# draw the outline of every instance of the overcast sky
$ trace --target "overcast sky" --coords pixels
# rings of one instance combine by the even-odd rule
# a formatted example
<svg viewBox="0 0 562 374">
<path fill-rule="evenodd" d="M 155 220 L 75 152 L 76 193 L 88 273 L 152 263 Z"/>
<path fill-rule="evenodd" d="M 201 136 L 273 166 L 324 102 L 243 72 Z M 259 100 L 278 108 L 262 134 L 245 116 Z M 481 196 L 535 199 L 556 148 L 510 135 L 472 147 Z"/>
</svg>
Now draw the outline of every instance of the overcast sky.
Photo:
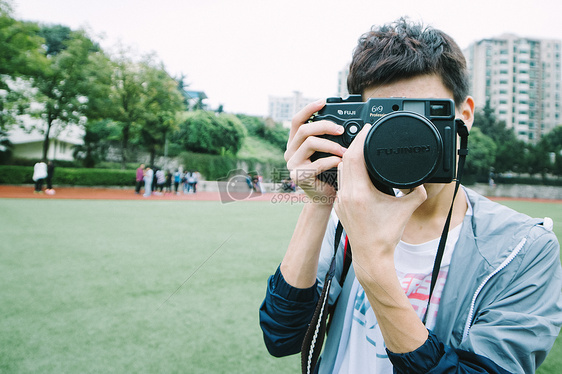
<svg viewBox="0 0 562 374">
<path fill-rule="evenodd" d="M 139 54 L 154 52 L 172 76 L 184 74 L 191 89 L 205 91 L 209 98 L 207 102 L 213 109 L 222 103 L 226 112 L 267 115 L 268 95 L 290 96 L 293 91 L 301 91 L 305 97 L 320 98 L 336 95 L 337 74 L 350 59 L 358 37 L 374 24 L 388 23 L 404 15 L 449 33 L 464 48 L 474 41 L 510 33 L 526 37 L 562 39 L 562 0 L 471 0 L 467 1 L 451 0 L 344 0 L 285 0 L 281 1 L 253 0 L 12 0 L 17 19 L 63 24 L 75 29 L 83 28 L 107 50 L 115 50 L 118 43 L 136 50 Z"/>
</svg>

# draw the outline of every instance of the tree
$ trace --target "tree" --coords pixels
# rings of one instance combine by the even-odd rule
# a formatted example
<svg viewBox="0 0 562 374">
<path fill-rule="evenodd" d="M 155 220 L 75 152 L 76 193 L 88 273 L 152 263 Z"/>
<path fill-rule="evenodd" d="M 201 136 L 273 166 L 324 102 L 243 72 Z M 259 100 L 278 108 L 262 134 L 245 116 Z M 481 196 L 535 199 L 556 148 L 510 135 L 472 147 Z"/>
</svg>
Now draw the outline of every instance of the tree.
<svg viewBox="0 0 562 374">
<path fill-rule="evenodd" d="M 466 159 L 465 170 L 465 174 L 475 176 L 481 180 L 487 178 L 490 170 L 494 165 L 497 147 L 493 140 L 488 136 L 484 135 L 480 129 L 476 127 L 472 127 L 468 141 L 468 145 L 469 153 Z"/>
<path fill-rule="evenodd" d="M 43 40 L 37 34 L 39 28 L 36 24 L 27 22 L 20 22 L 12 18 L 12 10 L 8 2 L 0 0 L 0 129 L 6 129 L 10 125 L 16 122 L 16 116 L 22 113 L 26 106 L 25 95 L 11 87 L 10 83 L 18 77 L 26 77 L 33 76 L 43 69 L 47 62 L 41 47 Z"/>
<path fill-rule="evenodd" d="M 288 140 L 289 133 L 289 129 L 283 127 L 281 123 L 276 123 L 270 118 L 264 120 L 263 118 L 241 114 L 237 114 L 237 116 L 246 128 L 249 134 L 259 137 L 269 142 L 280 149 L 284 151 Z"/>
<path fill-rule="evenodd" d="M 89 54 L 89 61 L 85 68 L 85 75 L 88 94 L 88 99 L 84 106 L 84 113 L 89 121 L 95 121 L 110 118 L 114 111 L 112 98 L 113 90 L 113 76 L 115 72 L 115 65 L 105 53 L 100 51 Z"/>
<path fill-rule="evenodd" d="M 67 48 L 67 44 L 72 38 L 72 31 L 69 27 L 62 25 L 51 25 L 53 26 L 43 27 L 39 30 L 38 35 L 42 37 L 45 41 L 45 47 L 47 56 L 52 56 L 56 55 L 61 52 Z"/>
<path fill-rule="evenodd" d="M 185 82 L 186 78 L 185 74 L 181 74 L 179 78 L 176 78 L 177 84 L 178 89 L 182 96 L 182 100 L 184 107 L 185 110 L 189 111 L 190 107 L 189 101 L 191 98 L 186 93 L 186 89 L 188 88 L 189 84 Z"/>
<path fill-rule="evenodd" d="M 57 28 L 61 32 L 56 35 L 63 39 L 64 49 L 53 48 L 54 54 L 48 56 L 48 66 L 33 79 L 33 84 L 38 90 L 37 100 L 44 105 L 35 114 L 45 120 L 43 129 L 44 137 L 42 157 L 47 158 L 49 148 L 50 133 L 55 122 L 61 129 L 70 124 L 79 124 L 86 108 L 87 96 L 87 87 L 86 68 L 89 62 L 89 54 L 96 50 L 93 42 L 81 31 L 71 31 L 65 28 Z M 57 26 L 44 26 L 40 33 L 45 34 L 45 30 Z"/>
<path fill-rule="evenodd" d="M 497 148 L 495 161 L 493 166 L 497 173 L 512 171 L 519 172 L 525 170 L 525 162 L 523 157 L 514 157 L 514 155 L 520 154 L 525 145 L 522 141 L 517 138 L 513 130 L 506 128 L 505 122 L 497 120 L 491 107 L 488 101 L 482 110 L 475 113 L 474 126 L 480 129 L 482 133 L 492 139 Z"/>
<path fill-rule="evenodd" d="M 540 146 L 528 143 L 523 143 L 521 148 L 518 151 L 519 158 L 524 162 L 520 162 L 521 167 L 521 171 L 525 172 L 531 174 L 529 175 L 539 174 L 544 178 L 549 169 L 549 165 L 548 154 L 545 152 L 543 152 Z"/>
<path fill-rule="evenodd" d="M 219 122 L 224 130 L 222 141 L 221 150 L 221 154 L 224 154 L 226 151 L 234 155 L 240 150 L 243 144 L 244 140 L 247 135 L 247 132 L 240 120 L 236 116 L 229 114 L 220 114 L 216 116 L 216 117 Z"/>
<path fill-rule="evenodd" d="M 172 140 L 176 143 L 180 144 L 186 150 L 195 152 L 221 155 L 228 154 L 235 155 L 241 147 L 243 140 L 246 135 L 246 130 L 239 120 L 235 117 L 231 115 L 218 115 L 213 112 L 201 111 L 186 112 L 177 132 L 173 133 Z"/>
<path fill-rule="evenodd" d="M 539 151 L 543 156 L 545 162 L 545 166 L 549 171 L 558 176 L 562 176 L 562 126 L 557 126 L 545 136 L 542 137 L 537 147 Z"/>
<path fill-rule="evenodd" d="M 11 17 L 12 12 L 11 8 L 7 2 L 0 0 L 0 76 L 7 76 L 32 75 L 42 68 L 46 62 L 41 48 L 43 41 L 41 37 L 37 34 L 39 29 L 38 24 L 27 22 L 20 22 Z"/>
<path fill-rule="evenodd" d="M 4 163 L 5 161 L 10 159 L 12 152 L 12 145 L 7 136 L 7 132 L 1 128 L 0 129 L 0 164 Z"/>
<path fill-rule="evenodd" d="M 129 158 L 129 144 L 132 136 L 136 134 L 140 129 L 145 110 L 144 105 L 145 105 L 143 89 L 144 77 L 142 72 L 143 66 L 134 62 L 125 50 L 122 50 L 116 59 L 112 59 L 111 63 L 111 67 L 105 79 L 109 80 L 107 86 L 107 98 L 99 108 L 103 108 L 103 112 L 100 116 L 113 120 L 119 127 L 121 131 L 121 158 L 122 168 L 124 169 Z"/>
<path fill-rule="evenodd" d="M 93 167 L 99 162 L 105 159 L 111 143 L 119 138 L 119 130 L 111 120 L 89 120 L 85 127 L 84 144 L 75 147 L 73 155 L 76 160 L 81 160 L 84 166 L 89 168 Z"/>
<path fill-rule="evenodd" d="M 177 128 L 177 113 L 183 109 L 183 98 L 178 89 L 177 82 L 168 75 L 163 66 L 154 66 L 152 60 L 149 59 L 143 63 L 144 67 L 141 71 L 144 73 L 144 97 L 143 99 L 145 111 L 143 115 L 141 131 L 141 143 L 146 147 L 150 154 L 150 164 L 154 165 L 156 152 L 165 147 L 167 134 L 172 130 Z"/>
</svg>

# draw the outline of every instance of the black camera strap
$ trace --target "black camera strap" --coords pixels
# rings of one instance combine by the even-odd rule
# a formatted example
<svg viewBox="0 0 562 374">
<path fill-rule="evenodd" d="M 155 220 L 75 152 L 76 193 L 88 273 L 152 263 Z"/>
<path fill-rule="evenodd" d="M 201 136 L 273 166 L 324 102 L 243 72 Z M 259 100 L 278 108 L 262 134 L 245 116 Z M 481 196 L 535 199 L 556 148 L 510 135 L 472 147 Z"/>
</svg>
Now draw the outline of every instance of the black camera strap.
<svg viewBox="0 0 562 374">
<path fill-rule="evenodd" d="M 458 152 L 459 157 L 458 161 L 457 176 L 453 195 L 450 208 L 448 214 L 443 230 L 434 262 L 428 300 L 425 313 L 422 322 L 425 324 L 427 320 L 428 312 L 433 293 L 438 277 L 445 248 L 451 221 L 455 198 L 459 189 L 464 168 L 465 160 L 468 153 L 468 136 L 469 134 L 468 129 L 462 120 L 458 119 L 456 120 L 457 128 L 457 132 L 460 138 L 460 146 Z"/>
<path fill-rule="evenodd" d="M 325 278 L 323 288 L 313 316 L 304 338 L 301 349 L 301 363 L 302 373 L 311 374 L 314 370 L 316 366 L 322 347 L 326 332 L 326 324 L 328 312 L 328 305 L 329 293 L 332 281 L 336 268 L 336 259 L 337 251 L 343 231 L 343 227 L 340 221 L 338 221 L 335 234 L 334 249 L 334 254 L 331 260 L 330 266 Z"/>
<path fill-rule="evenodd" d="M 334 246 L 334 253 L 332 257 L 329 269 L 326 275 L 322 291 L 313 316 L 304 338 L 301 349 L 301 368 L 303 374 L 312 374 L 315 370 L 318 359 L 320 355 L 326 332 L 326 326 L 328 311 L 328 305 L 329 293 L 336 268 L 336 260 L 338 247 L 340 243 L 343 231 L 343 226 L 339 220 L 335 231 Z M 460 138 L 460 147 L 458 151 L 459 156 L 456 182 L 451 205 L 441 237 L 435 259 L 432 274 L 430 289 L 426 310 L 424 315 L 423 322 L 425 324 L 431 299 L 437 280 L 446 244 L 454 203 L 460 184 L 466 157 L 468 153 L 468 129 L 462 120 L 456 120 L 458 134 Z M 349 267 L 352 261 L 345 261 L 342 278 L 339 282 L 343 285 Z M 347 258 L 351 259 L 351 245 L 347 242 L 346 251 Z"/>
</svg>

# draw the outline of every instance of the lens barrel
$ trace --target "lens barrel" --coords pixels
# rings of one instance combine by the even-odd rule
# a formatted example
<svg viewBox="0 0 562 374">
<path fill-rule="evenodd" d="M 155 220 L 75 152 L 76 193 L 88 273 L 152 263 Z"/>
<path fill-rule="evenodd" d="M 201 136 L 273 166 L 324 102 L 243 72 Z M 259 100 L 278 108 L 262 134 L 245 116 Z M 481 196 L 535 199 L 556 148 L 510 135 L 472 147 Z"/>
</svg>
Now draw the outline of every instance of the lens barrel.
<svg viewBox="0 0 562 374">
<path fill-rule="evenodd" d="M 429 181 L 440 165 L 443 151 L 443 142 L 440 134 L 434 124 L 422 115 L 412 112 L 401 111 L 388 114 L 377 121 L 369 131 L 364 146 L 364 153 L 367 170 L 375 185 L 380 184 L 387 186 L 406 189 L 415 187 Z"/>
</svg>

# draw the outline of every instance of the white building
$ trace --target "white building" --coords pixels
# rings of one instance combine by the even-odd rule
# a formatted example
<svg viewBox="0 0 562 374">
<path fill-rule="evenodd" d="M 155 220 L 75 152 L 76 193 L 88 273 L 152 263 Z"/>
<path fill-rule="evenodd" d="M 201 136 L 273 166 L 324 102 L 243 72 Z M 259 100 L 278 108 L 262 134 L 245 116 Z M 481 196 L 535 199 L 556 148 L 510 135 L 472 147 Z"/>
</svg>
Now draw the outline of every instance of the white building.
<svg viewBox="0 0 562 374">
<path fill-rule="evenodd" d="M 349 72 L 350 64 L 348 63 L 342 70 L 338 72 L 338 85 L 337 90 L 338 96 L 344 98 L 348 96 L 349 96 L 349 94 L 347 86 L 347 78 L 349 74 Z"/>
<path fill-rule="evenodd" d="M 45 137 L 41 130 L 34 129 L 30 126 L 32 122 L 40 120 L 27 117 L 22 119 L 24 124 L 23 128 L 16 125 L 12 126 L 8 131 L 8 138 L 12 145 L 12 157 L 19 159 L 29 159 L 38 160 L 42 158 L 43 150 L 43 144 Z M 73 153 L 75 146 L 84 144 L 83 140 L 84 132 L 83 128 L 77 125 L 68 125 L 63 128 L 55 123 L 51 129 L 49 139 L 50 139 L 49 148 L 47 155 L 47 160 L 59 160 L 70 161 L 74 160 Z"/>
<path fill-rule="evenodd" d="M 496 38 L 480 40 L 472 44 L 464 51 L 471 78 L 471 95 L 475 98 L 476 108 L 483 108 L 488 100 L 498 120 L 505 121 L 507 128 L 513 128 L 518 138 L 528 142 L 536 142 L 556 126 L 562 124 L 561 115 L 561 40 L 522 38 L 510 34 L 506 34 Z"/>
<path fill-rule="evenodd" d="M 283 123 L 290 122 L 295 114 L 310 103 L 315 101 L 317 99 L 307 98 L 303 97 L 301 92 L 297 91 L 293 91 L 293 96 L 269 96 L 269 116 L 276 122 L 281 122 Z"/>
<path fill-rule="evenodd" d="M 42 158 L 43 150 L 43 143 L 45 138 L 44 131 L 46 128 L 45 120 L 25 114 L 17 116 L 17 123 L 10 126 L 7 130 L 7 137 L 12 145 L 12 157 L 19 159 L 27 159 L 38 160 Z M 85 132 L 83 126 L 71 124 L 64 126 L 57 120 L 52 125 L 49 135 L 50 142 L 47 157 L 48 160 L 59 160 L 70 161 L 74 160 L 73 153 L 75 145 L 84 145 L 83 137 Z M 33 95 L 35 90 L 28 81 L 18 78 L 13 80 L 8 78 L 5 82 L 13 90 L 28 97 L 29 101 L 33 99 Z M 43 108 L 44 104 L 35 102 L 31 102 L 30 107 L 30 111 L 37 111 Z M 5 95 L 8 93 L 4 90 L 0 90 L 0 95 Z M 86 117 L 81 120 L 86 122 Z"/>
</svg>

